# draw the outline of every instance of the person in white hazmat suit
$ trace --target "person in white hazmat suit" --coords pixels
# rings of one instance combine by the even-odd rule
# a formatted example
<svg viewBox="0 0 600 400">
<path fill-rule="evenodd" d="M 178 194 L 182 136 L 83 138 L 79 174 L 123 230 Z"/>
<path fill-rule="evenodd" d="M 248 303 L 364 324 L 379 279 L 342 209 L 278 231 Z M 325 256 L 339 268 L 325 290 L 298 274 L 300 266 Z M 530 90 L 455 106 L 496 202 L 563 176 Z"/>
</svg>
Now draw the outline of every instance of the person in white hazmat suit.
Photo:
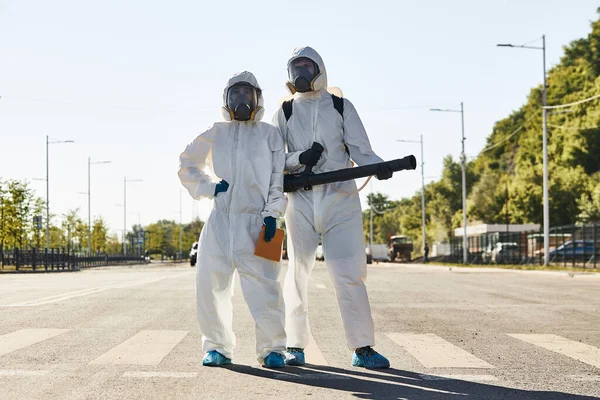
<svg viewBox="0 0 600 400">
<path fill-rule="evenodd" d="M 224 91 L 222 113 L 227 122 L 217 122 L 193 141 L 180 156 L 179 179 L 194 199 L 214 198 L 213 209 L 200 235 L 197 259 L 196 287 L 197 295 L 197 315 L 202 335 L 202 346 L 205 353 L 203 365 L 212 366 L 230 364 L 236 340 L 232 328 L 232 305 L 234 268 L 238 270 L 244 297 L 256 324 L 256 349 L 259 362 L 265 367 L 274 368 L 284 367 L 286 336 L 284 327 L 285 319 L 282 289 L 284 274 L 280 264 L 254 255 L 255 247 L 264 223 L 265 227 L 265 240 L 270 241 L 275 234 L 277 218 L 282 217 L 288 204 L 283 192 L 283 172 L 285 160 L 283 142 L 277 130 L 271 125 L 260 121 L 264 111 L 261 90 L 255 77 L 249 72 L 243 72 L 231 77 Z"/>
<path fill-rule="evenodd" d="M 374 327 L 365 283 L 366 275 L 366 260 L 361 207 L 355 181 L 348 181 L 332 184 L 315 186 L 310 190 L 299 190 L 289 194 L 289 205 L 285 218 L 287 233 L 289 265 L 284 285 L 284 297 L 286 305 L 287 365 L 301 365 L 305 363 L 304 350 L 311 338 L 308 317 L 307 285 L 313 268 L 320 234 L 322 234 L 324 258 L 333 284 L 345 331 L 347 344 L 353 350 L 352 365 L 369 368 L 389 368 L 389 361 L 374 350 Z M 352 167 L 352 160 L 360 166 L 378 163 L 384 161 L 374 153 L 362 123 L 351 101 L 334 96 L 327 91 L 327 73 L 322 59 L 316 51 L 309 47 L 295 49 L 288 63 L 288 87 L 293 96 L 274 114 L 273 123 L 278 129 L 287 147 L 285 170 L 291 173 L 301 173 L 307 165 L 317 163 L 312 172 L 321 173 Z M 389 179 L 393 173 L 386 165 L 377 170 L 377 179 Z M 319 142 L 324 148 L 322 155 L 311 149 L 312 142 Z"/>
</svg>

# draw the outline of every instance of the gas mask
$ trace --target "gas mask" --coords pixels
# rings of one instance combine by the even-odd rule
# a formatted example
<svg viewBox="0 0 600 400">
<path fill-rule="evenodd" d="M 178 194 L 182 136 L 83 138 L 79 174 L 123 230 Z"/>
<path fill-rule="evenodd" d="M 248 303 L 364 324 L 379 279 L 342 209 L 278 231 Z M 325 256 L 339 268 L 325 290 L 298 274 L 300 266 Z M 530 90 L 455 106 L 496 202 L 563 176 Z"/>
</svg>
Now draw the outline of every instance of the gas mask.
<svg viewBox="0 0 600 400">
<path fill-rule="evenodd" d="M 227 96 L 226 108 L 230 115 L 232 120 L 243 121 L 247 121 L 253 119 L 256 112 L 259 93 L 257 89 L 248 83 L 244 82 L 241 82 L 232 86 L 228 89 Z"/>
<path fill-rule="evenodd" d="M 299 57 L 292 62 L 289 67 L 288 70 L 289 85 L 293 86 L 294 91 L 302 93 L 308 92 L 314 89 L 314 83 L 320 75 L 319 66 L 313 61 L 306 57 Z"/>
</svg>

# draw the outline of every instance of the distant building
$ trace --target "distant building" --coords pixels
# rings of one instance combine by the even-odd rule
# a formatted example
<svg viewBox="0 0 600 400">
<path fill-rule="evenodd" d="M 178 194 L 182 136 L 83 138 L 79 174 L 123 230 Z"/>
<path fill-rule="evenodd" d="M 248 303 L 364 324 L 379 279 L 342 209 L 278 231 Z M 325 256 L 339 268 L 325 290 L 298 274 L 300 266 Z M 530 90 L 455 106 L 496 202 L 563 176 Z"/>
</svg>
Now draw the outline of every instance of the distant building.
<svg viewBox="0 0 600 400">
<path fill-rule="evenodd" d="M 491 233 L 495 233 L 506 232 L 510 233 L 525 232 L 539 231 L 542 225 L 536 224 L 480 224 L 478 225 L 467 226 L 467 237 L 475 236 L 479 236 Z M 464 228 L 460 227 L 455 229 L 454 234 L 457 237 L 462 237 L 464 232 Z"/>
</svg>

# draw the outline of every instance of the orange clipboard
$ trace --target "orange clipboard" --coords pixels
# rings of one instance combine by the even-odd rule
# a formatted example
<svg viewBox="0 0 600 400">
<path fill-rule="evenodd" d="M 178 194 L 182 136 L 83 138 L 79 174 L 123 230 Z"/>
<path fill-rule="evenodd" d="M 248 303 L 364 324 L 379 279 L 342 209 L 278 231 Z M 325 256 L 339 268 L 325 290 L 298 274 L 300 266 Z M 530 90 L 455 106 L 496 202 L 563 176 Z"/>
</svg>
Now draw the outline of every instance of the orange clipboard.
<svg viewBox="0 0 600 400">
<path fill-rule="evenodd" d="M 273 238 L 269 243 L 264 240 L 265 226 L 263 226 L 259 235 L 255 250 L 255 255 L 272 261 L 279 262 L 281 261 L 282 251 L 284 236 L 284 231 L 281 229 L 277 229 Z"/>
</svg>

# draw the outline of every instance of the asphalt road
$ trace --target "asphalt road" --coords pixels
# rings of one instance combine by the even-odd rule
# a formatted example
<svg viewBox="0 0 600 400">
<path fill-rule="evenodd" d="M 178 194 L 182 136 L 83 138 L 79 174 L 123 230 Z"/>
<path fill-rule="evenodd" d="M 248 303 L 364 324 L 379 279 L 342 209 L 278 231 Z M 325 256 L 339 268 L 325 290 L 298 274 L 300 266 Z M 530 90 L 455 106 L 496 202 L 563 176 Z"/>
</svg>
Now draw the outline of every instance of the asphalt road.
<svg viewBox="0 0 600 400">
<path fill-rule="evenodd" d="M 390 359 L 392 368 L 378 372 L 350 367 L 351 352 L 346 346 L 341 322 L 325 266 L 320 262 L 313 273 L 310 288 L 310 310 L 314 341 L 307 350 L 308 366 L 272 371 L 260 367 L 254 356 L 254 325 L 237 284 L 234 300 L 234 323 L 238 344 L 232 366 L 225 368 L 201 367 L 200 334 L 195 315 L 194 269 L 184 265 L 157 265 L 97 268 L 74 273 L 0 275 L 0 399 L 256 399 L 261 398 L 440 399 L 520 399 L 567 400 L 600 398 L 600 276 L 537 272 L 387 264 L 369 265 L 368 285 L 376 328 L 376 349 Z"/>
</svg>

